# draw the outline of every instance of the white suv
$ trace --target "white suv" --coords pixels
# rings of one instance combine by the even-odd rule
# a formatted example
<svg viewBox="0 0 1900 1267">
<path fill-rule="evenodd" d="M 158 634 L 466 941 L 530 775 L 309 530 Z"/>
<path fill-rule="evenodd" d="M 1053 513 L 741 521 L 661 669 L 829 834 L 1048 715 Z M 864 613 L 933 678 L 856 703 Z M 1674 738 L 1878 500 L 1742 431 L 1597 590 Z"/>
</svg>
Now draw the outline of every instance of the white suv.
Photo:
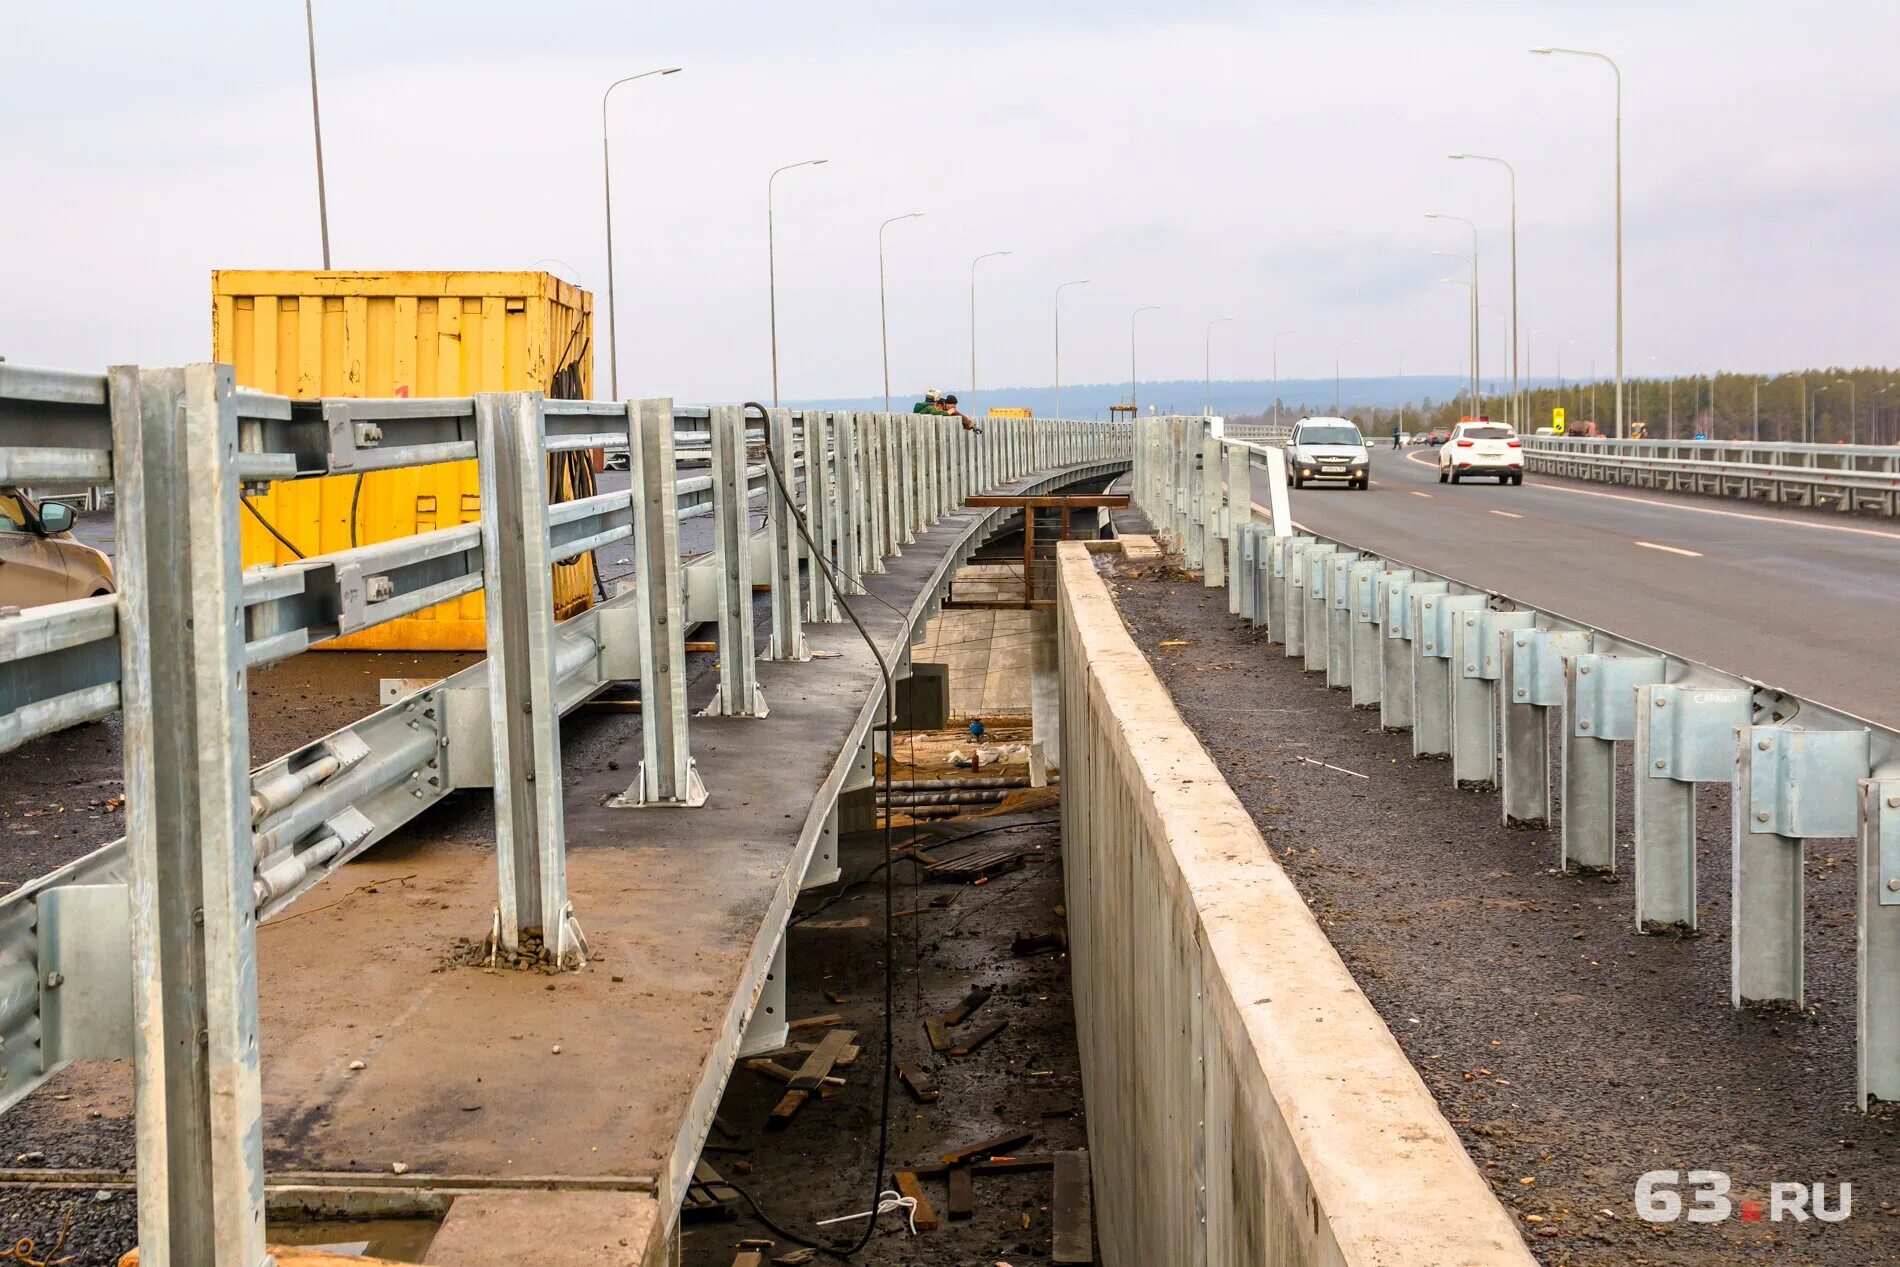
<svg viewBox="0 0 1900 1267">
<path fill-rule="evenodd" d="M 1308 481 L 1339 480 L 1346 482 L 1349 488 L 1366 489 L 1369 482 L 1369 452 L 1365 441 L 1354 422 L 1346 418 L 1320 417 L 1303 419 L 1296 426 L 1286 446 L 1288 478 L 1294 488 L 1302 488 Z"/>
<path fill-rule="evenodd" d="M 1523 480 L 1523 458 L 1521 440 L 1509 425 L 1480 420 L 1461 422 L 1455 426 L 1450 436 L 1438 449 L 1438 474 L 1440 482 L 1459 483 L 1463 478 L 1475 476 L 1497 479 L 1500 483 L 1521 484 Z"/>
</svg>

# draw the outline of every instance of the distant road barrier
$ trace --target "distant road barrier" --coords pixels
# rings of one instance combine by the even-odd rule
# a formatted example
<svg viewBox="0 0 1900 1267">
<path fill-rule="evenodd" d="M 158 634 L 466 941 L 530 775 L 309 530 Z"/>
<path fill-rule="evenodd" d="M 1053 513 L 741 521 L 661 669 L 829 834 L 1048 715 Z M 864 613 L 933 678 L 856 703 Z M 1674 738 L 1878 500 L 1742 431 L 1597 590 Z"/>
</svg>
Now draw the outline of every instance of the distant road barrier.
<svg viewBox="0 0 1900 1267">
<path fill-rule="evenodd" d="M 1869 511 L 1890 516 L 1900 515 L 1900 447 L 1659 440 L 1612 440 L 1549 436 L 1524 436 L 1523 441 L 1527 469 L 1537 473 L 1656 489 L 1807 506 L 1833 506 L 1843 511 Z"/>
<path fill-rule="evenodd" d="M 1900 731 L 1404 562 L 1293 529 L 1277 475 L 1278 453 L 1211 437 L 1200 418 L 1142 418 L 1134 439 L 1134 500 L 1208 587 L 1229 586 L 1229 606 L 1361 708 L 1377 709 L 1384 729 L 1411 731 L 1414 756 L 1445 759 L 1454 786 L 1498 790 L 1505 824 L 1559 825 L 1559 867 L 1614 872 L 1618 866 L 1618 742 L 1633 745 L 1633 921 L 1639 932 L 1666 933 L 1698 927 L 1695 783 L 1722 783 L 1731 787 L 1731 1005 L 1805 1006 L 1804 840 L 1858 837 L 1858 1100 L 1900 1101 Z M 1251 475 L 1267 457 L 1272 522 L 1256 518 Z M 1549 720 L 1559 720 L 1561 797 L 1552 796 Z"/>
</svg>

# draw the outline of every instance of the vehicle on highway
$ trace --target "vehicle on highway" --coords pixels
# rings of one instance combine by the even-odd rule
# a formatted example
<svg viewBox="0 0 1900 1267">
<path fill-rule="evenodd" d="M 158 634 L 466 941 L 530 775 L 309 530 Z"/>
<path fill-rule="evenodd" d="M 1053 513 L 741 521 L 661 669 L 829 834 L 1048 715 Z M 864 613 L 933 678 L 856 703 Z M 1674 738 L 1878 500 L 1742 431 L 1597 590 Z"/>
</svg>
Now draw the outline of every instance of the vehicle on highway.
<svg viewBox="0 0 1900 1267">
<path fill-rule="evenodd" d="M 1441 446 L 1447 438 L 1447 433 L 1434 429 L 1422 438 L 1421 443 L 1433 447 Z"/>
<path fill-rule="evenodd" d="M 115 592 L 112 562 L 101 552 L 72 538 L 74 510 L 60 502 L 36 502 L 21 488 L 0 486 L 0 607 L 28 607 Z"/>
<path fill-rule="evenodd" d="M 1294 488 L 1303 488 L 1307 482 L 1333 480 L 1345 482 L 1348 487 L 1362 490 L 1368 488 L 1370 457 L 1368 447 L 1356 424 L 1349 419 L 1334 417 L 1305 418 L 1297 423 L 1286 445 L 1286 455 L 1289 480 Z"/>
<path fill-rule="evenodd" d="M 1439 481 L 1455 483 L 1470 477 L 1496 478 L 1500 483 L 1521 484 L 1523 480 L 1522 441 L 1510 425 L 1483 421 L 1458 423 L 1452 430 L 1449 440 L 1440 447 L 1438 457 Z"/>
</svg>

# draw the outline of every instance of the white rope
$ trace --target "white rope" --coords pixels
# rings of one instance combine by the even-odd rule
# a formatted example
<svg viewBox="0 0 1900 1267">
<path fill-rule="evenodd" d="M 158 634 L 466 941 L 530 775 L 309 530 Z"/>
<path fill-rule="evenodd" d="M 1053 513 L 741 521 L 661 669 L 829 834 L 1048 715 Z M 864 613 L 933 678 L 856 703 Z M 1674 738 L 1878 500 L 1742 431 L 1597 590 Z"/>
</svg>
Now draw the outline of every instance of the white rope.
<svg viewBox="0 0 1900 1267">
<path fill-rule="evenodd" d="M 901 1208 L 906 1212 L 910 1234 L 916 1236 L 915 1215 L 916 1199 L 890 1190 L 880 1192 L 876 1212 L 859 1212 L 816 1221 L 812 1225 L 821 1227 L 883 1214 Z"/>
</svg>

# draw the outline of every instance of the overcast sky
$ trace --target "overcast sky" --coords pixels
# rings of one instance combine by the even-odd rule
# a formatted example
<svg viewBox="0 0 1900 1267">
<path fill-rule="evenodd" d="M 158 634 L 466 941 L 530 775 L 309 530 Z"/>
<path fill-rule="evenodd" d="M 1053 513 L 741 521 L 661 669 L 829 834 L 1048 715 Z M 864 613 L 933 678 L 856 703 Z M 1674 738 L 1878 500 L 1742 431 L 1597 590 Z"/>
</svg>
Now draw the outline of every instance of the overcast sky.
<svg viewBox="0 0 1900 1267">
<path fill-rule="evenodd" d="M 1131 309 L 1164 304 L 1142 318 L 1142 377 L 1199 378 L 1206 321 L 1233 316 L 1214 333 L 1215 378 L 1266 378 L 1278 328 L 1283 377 L 1328 375 L 1343 344 L 1345 375 L 1462 371 L 1465 292 L 1439 282 L 1464 266 L 1428 253 L 1469 247 L 1464 227 L 1423 218 L 1439 210 L 1479 221 L 1487 371 L 1503 362 L 1509 276 L 1505 174 L 1492 165 L 1446 161 L 1452 151 L 1502 154 L 1518 164 L 1522 325 L 1534 374 L 1612 370 L 1612 76 L 1601 62 L 1526 55 L 1533 44 L 1597 48 L 1617 56 L 1624 71 L 1630 373 L 1900 362 L 1900 3 L 1880 2 L 1205 3 L 1045 0 L 609 3 L 604 0 L 316 0 L 333 257 L 340 268 L 553 269 L 595 290 L 605 317 L 599 95 L 611 78 L 666 64 L 685 71 L 616 92 L 613 113 L 623 394 L 733 400 L 768 392 L 764 193 L 770 168 L 811 156 L 831 160 L 777 182 L 781 366 L 786 398 L 872 394 L 880 389 L 876 224 L 905 211 L 928 213 L 889 229 L 891 375 L 896 392 L 967 386 L 970 258 L 1011 249 L 981 266 L 979 381 L 1000 385 L 1049 382 L 1053 286 L 1091 278 L 1064 295 L 1063 378 L 1076 383 L 1126 379 Z M 0 0 L 0 103 L 8 178 L 0 192 L 0 356 L 32 365 L 174 364 L 208 355 L 210 269 L 318 266 L 319 255 L 302 6 L 297 0 L 100 0 L 82 5 Z"/>
</svg>

